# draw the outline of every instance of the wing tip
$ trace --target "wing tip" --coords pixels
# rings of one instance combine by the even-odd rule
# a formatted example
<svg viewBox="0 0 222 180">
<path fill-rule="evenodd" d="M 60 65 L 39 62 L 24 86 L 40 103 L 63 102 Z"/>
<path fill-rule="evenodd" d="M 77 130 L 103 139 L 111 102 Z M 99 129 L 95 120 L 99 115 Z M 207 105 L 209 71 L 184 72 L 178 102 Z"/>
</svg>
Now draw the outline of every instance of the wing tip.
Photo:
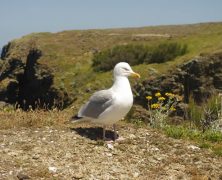
<svg viewBox="0 0 222 180">
<path fill-rule="evenodd" d="M 74 122 L 82 119 L 84 117 L 77 116 L 79 115 L 75 115 L 71 117 L 70 120 L 72 122 Z"/>
</svg>

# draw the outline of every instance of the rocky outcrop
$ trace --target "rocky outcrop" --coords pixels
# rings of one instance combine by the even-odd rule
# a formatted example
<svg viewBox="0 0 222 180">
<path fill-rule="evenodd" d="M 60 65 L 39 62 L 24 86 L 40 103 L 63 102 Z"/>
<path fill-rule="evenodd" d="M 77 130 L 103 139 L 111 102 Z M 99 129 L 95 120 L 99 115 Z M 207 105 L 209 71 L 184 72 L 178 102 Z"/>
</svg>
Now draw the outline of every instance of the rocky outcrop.
<svg viewBox="0 0 222 180">
<path fill-rule="evenodd" d="M 183 102 L 178 104 L 179 110 L 176 114 L 180 116 L 184 116 L 184 112 L 183 110 L 188 102 L 191 96 L 197 104 L 201 104 L 203 102 L 213 94 L 218 91 L 222 91 L 222 53 L 219 53 L 211 55 L 203 56 L 198 57 L 187 62 L 181 65 L 167 74 L 168 75 L 163 75 L 152 79 L 148 79 L 139 84 L 135 86 L 135 90 L 139 96 L 136 96 L 136 103 L 142 105 L 143 107 L 147 107 L 147 102 L 145 98 L 148 95 L 152 95 L 158 91 L 165 93 L 166 92 L 171 92 L 179 95 L 183 97 Z"/>
<path fill-rule="evenodd" d="M 40 107 L 41 108 L 49 108 L 56 107 L 63 108 L 71 102 L 66 92 L 63 91 L 54 87 L 53 80 L 54 77 L 53 72 L 49 66 L 38 63 L 38 60 L 42 57 L 42 52 L 37 48 L 32 46 L 26 47 L 18 53 L 13 53 L 12 49 L 11 49 L 14 44 L 10 43 L 3 48 L 1 58 L 2 58 L 0 66 L 0 84 L 1 82 L 0 91 L 0 101 L 2 101 L 13 104 L 16 104 L 24 109 Z"/>
</svg>

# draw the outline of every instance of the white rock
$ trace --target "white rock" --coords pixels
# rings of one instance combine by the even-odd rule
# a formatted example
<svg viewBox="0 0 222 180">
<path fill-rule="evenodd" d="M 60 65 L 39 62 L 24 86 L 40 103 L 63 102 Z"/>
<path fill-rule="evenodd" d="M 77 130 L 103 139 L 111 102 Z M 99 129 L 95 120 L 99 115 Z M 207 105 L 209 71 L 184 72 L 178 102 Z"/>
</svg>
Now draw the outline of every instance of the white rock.
<svg viewBox="0 0 222 180">
<path fill-rule="evenodd" d="M 159 151 L 159 148 L 155 147 L 151 148 L 152 151 Z"/>
<path fill-rule="evenodd" d="M 114 148 L 112 144 L 108 143 L 107 145 L 108 149 L 109 149 L 113 150 Z"/>
<path fill-rule="evenodd" d="M 133 139 L 137 137 L 133 134 L 130 134 L 129 137 L 131 139 Z"/>
<path fill-rule="evenodd" d="M 57 171 L 57 168 L 52 166 L 48 167 L 49 172 L 54 173 L 58 172 Z"/>
<path fill-rule="evenodd" d="M 112 154 L 111 153 L 107 153 L 105 154 L 109 157 L 112 157 Z"/>
<path fill-rule="evenodd" d="M 200 148 L 196 146 L 192 145 L 190 145 L 189 144 L 188 149 L 196 150 L 200 150 Z"/>
<path fill-rule="evenodd" d="M 133 172 L 133 177 L 136 178 L 140 175 L 138 174 L 140 173 L 136 172 L 134 174 Z"/>
</svg>

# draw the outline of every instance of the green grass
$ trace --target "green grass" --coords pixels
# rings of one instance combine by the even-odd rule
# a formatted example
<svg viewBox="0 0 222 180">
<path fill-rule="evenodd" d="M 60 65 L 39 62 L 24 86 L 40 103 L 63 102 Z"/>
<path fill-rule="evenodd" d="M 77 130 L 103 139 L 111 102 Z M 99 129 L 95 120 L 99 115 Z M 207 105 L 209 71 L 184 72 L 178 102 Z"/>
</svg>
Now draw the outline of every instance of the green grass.
<svg viewBox="0 0 222 180">
<path fill-rule="evenodd" d="M 212 149 L 215 154 L 219 156 L 222 156 L 222 145 L 218 145 L 212 148 Z"/>
<path fill-rule="evenodd" d="M 98 52 L 93 56 L 92 61 L 92 65 L 94 70 L 100 72 L 105 72 L 113 69 L 115 65 L 119 62 L 125 61 L 129 63 L 131 65 L 146 64 L 161 63 L 174 60 L 176 57 L 181 56 L 187 53 L 187 45 L 185 44 L 180 44 L 177 42 L 172 42 L 165 41 L 167 42 L 160 43 L 156 45 L 151 45 L 147 43 L 143 43 L 137 44 L 133 43 L 125 45 L 118 45 L 114 46 L 111 48 Z"/>
<path fill-rule="evenodd" d="M 197 143 L 200 148 L 211 149 L 216 155 L 221 156 L 222 156 L 222 133 L 217 131 L 209 130 L 203 133 L 203 132 L 196 129 L 190 129 L 189 127 L 183 126 L 168 125 L 164 128 L 163 129 L 164 133 L 168 136 L 177 139 L 186 139 L 194 141 L 196 143 Z"/>
</svg>

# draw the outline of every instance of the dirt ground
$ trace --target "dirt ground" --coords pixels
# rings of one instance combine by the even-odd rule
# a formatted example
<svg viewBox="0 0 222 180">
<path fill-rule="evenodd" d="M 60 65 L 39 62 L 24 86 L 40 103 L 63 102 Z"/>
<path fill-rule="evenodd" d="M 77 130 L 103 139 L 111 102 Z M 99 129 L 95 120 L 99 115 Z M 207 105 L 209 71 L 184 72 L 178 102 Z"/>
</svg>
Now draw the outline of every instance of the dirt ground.
<svg viewBox="0 0 222 180">
<path fill-rule="evenodd" d="M 118 126 L 119 141 L 113 142 L 103 142 L 101 139 L 103 129 L 84 124 L 80 125 L 70 125 L 66 127 L 19 128 L 4 130 L 0 130 L 0 179 L 13 179 L 68 179 L 128 179 L 218 179 L 222 179 L 222 157 L 218 157 L 208 150 L 197 147 L 194 143 L 183 140 L 178 140 L 167 137 L 159 132 L 149 128 L 143 127 L 137 127 L 131 124 L 121 123 Z M 108 131 L 106 136 L 112 137 L 112 131 Z"/>
</svg>

